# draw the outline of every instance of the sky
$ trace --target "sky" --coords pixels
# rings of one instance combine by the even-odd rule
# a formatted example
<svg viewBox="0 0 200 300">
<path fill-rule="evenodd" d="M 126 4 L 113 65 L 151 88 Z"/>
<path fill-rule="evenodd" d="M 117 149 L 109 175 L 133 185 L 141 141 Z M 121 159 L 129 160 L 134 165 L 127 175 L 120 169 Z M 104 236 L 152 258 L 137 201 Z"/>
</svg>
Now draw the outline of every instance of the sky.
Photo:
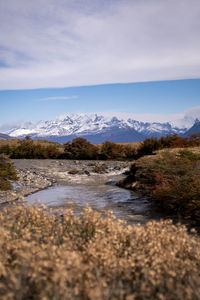
<svg viewBox="0 0 200 300">
<path fill-rule="evenodd" d="M 114 111 L 130 112 L 137 114 L 177 114 L 194 107 L 200 106 L 200 0 L 194 0 L 37 0 L 33 1 L 21 0 L 15 0 L 0 1 L 0 124 L 21 120 L 28 120 L 51 119 L 64 112 L 81 112 Z"/>
</svg>

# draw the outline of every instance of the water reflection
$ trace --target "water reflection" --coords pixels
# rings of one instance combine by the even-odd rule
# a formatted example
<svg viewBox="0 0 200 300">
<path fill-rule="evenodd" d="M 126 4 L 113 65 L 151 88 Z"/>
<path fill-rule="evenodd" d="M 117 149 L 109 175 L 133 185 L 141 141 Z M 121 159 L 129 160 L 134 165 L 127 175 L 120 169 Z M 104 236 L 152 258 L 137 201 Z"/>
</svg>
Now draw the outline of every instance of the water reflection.
<svg viewBox="0 0 200 300">
<path fill-rule="evenodd" d="M 152 218 L 149 201 L 143 198 L 139 198 L 136 194 L 130 191 L 115 186 L 115 182 L 110 180 L 111 181 L 102 182 L 102 178 L 100 183 L 96 180 L 91 183 L 85 182 L 76 184 L 66 185 L 55 185 L 45 190 L 40 191 L 34 194 L 28 196 L 24 199 L 30 203 L 34 203 L 36 199 L 40 199 L 40 203 L 44 203 L 47 207 L 56 208 L 69 208 L 68 201 L 73 202 L 72 208 L 77 216 L 87 204 L 94 209 L 98 211 L 112 210 L 116 218 L 123 219 L 130 223 L 145 223 Z"/>
</svg>

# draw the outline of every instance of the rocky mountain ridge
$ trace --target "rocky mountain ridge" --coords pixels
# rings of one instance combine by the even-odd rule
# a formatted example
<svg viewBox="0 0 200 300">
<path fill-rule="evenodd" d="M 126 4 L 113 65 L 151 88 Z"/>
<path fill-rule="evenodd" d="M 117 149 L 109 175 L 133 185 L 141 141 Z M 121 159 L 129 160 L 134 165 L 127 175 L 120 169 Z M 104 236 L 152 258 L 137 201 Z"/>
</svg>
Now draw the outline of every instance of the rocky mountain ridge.
<svg viewBox="0 0 200 300">
<path fill-rule="evenodd" d="M 199 132 L 200 122 L 197 118 L 190 127 L 186 126 L 177 126 L 170 122 L 160 123 L 162 122 L 148 122 L 138 121 L 132 118 L 130 114 L 124 115 L 123 116 L 117 115 L 99 114 L 99 113 L 75 114 L 69 113 L 61 116 L 53 120 L 34 122 L 24 122 L 12 125 L 5 130 L 4 133 L 13 137 L 22 138 L 29 134 L 33 139 L 42 138 L 54 141 L 65 142 L 79 136 L 83 137 L 94 143 L 100 143 L 109 140 L 115 142 L 128 142 L 141 141 L 150 137 L 160 137 L 169 134 L 187 135 L 189 133 L 195 133 Z"/>
<path fill-rule="evenodd" d="M 10 136 L 6 134 L 0 133 L 0 140 L 8 139 L 12 138 Z"/>
</svg>

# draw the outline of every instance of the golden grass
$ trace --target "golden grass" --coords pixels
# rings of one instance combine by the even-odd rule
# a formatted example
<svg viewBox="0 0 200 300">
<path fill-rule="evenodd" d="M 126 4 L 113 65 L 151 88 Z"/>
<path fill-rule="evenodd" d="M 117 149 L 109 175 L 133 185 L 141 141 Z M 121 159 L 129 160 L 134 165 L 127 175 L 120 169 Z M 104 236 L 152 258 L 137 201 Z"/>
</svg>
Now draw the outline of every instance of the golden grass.
<svg viewBox="0 0 200 300">
<path fill-rule="evenodd" d="M 191 152 L 193 153 L 200 154 L 200 146 L 192 146 L 194 147 L 189 147 L 185 148 L 181 147 L 177 148 L 178 147 L 174 148 L 167 148 L 156 151 L 154 152 L 157 154 L 163 154 L 161 153 L 168 151 L 166 152 L 173 153 L 179 155 L 180 151 L 186 150 Z"/>
<path fill-rule="evenodd" d="M 125 143 L 117 143 L 117 144 L 126 146 L 130 146 L 130 147 L 138 149 L 137 148 L 143 143 L 141 142 L 129 142 Z"/>
<path fill-rule="evenodd" d="M 72 210 L 65 210 L 61 216 L 58 210 L 55 215 L 51 213 L 43 206 L 29 207 L 21 204 L 3 210 L 0 215 L 0 299 L 4 300 L 19 299 L 57 299 L 95 299 L 121 299 L 125 300 L 140 299 L 178 300 L 199 299 L 200 291 L 200 238 L 194 233 L 189 235 L 185 227 L 180 225 L 175 226 L 170 221 L 150 222 L 144 227 L 140 225 L 128 226 L 121 221 L 114 220 L 112 213 L 108 212 L 103 216 L 93 211 L 90 207 L 86 207 L 80 218 L 74 216 Z"/>
<path fill-rule="evenodd" d="M 134 149 L 138 149 L 139 147 L 142 143 L 143 142 L 129 142 L 125 143 L 116 143 L 114 144 L 125 146 L 129 146 Z M 103 144 L 93 144 L 100 149 L 101 149 L 102 145 Z"/>
<path fill-rule="evenodd" d="M 57 143 L 58 142 L 53 142 L 46 140 L 32 140 L 32 141 L 34 145 L 49 146 L 55 146 L 59 148 L 60 149 L 64 150 L 64 148 L 63 144 Z M 19 146 L 21 141 L 23 140 L 17 139 L 7 139 L 5 140 L 0 140 L 0 147 L 7 145 L 12 146 Z"/>
</svg>

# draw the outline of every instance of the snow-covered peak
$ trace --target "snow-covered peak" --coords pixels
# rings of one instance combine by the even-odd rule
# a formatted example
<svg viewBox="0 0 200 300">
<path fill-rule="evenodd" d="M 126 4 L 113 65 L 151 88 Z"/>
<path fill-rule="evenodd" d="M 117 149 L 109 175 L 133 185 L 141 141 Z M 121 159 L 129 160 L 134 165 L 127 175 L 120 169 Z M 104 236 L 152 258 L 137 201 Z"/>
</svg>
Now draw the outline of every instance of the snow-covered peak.
<svg viewBox="0 0 200 300">
<path fill-rule="evenodd" d="M 0 127 L 0 132 L 7 134 L 14 137 L 22 137 L 30 134 L 33 137 L 67 136 L 81 136 L 102 134 L 113 131 L 114 135 L 119 130 L 131 130 L 138 133 L 142 139 L 142 137 L 147 137 L 154 136 L 158 137 L 163 135 L 176 133 L 179 134 L 184 134 L 188 129 L 192 127 L 197 117 L 200 117 L 200 109 L 195 113 L 190 111 L 183 115 L 178 115 L 178 118 L 173 117 L 167 121 L 159 122 L 156 117 L 154 121 L 150 122 L 149 119 L 146 121 L 142 121 L 145 115 L 140 115 L 139 119 L 136 119 L 136 115 L 128 113 L 112 113 L 108 112 L 98 113 L 65 113 L 52 120 L 46 120 L 35 122 L 25 122 L 13 123 L 6 125 Z M 166 121 L 166 115 L 164 119 Z"/>
</svg>

